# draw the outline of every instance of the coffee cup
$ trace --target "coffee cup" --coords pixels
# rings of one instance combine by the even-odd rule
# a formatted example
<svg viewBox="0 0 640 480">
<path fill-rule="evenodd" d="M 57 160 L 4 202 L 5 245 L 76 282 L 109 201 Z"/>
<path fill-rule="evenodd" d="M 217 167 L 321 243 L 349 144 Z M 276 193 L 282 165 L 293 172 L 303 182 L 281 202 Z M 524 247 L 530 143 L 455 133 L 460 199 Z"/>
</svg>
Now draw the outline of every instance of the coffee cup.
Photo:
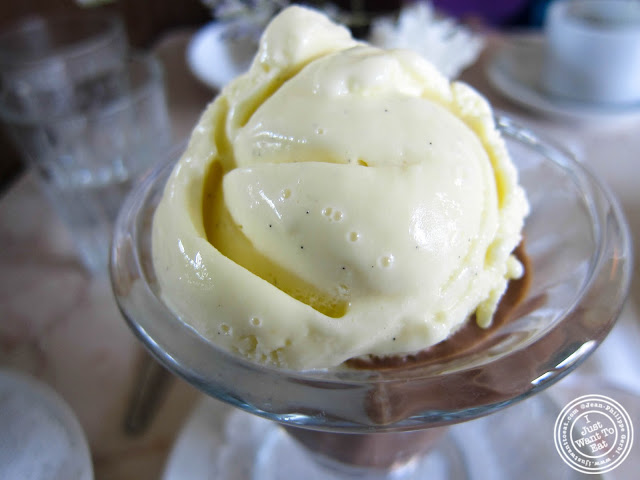
<svg viewBox="0 0 640 480">
<path fill-rule="evenodd" d="M 545 22 L 546 50 L 541 79 L 543 89 L 552 96 L 562 99 L 590 103 L 615 104 L 627 104 L 640 101 L 640 2 L 633 0 L 560 0 L 550 5 Z"/>
</svg>

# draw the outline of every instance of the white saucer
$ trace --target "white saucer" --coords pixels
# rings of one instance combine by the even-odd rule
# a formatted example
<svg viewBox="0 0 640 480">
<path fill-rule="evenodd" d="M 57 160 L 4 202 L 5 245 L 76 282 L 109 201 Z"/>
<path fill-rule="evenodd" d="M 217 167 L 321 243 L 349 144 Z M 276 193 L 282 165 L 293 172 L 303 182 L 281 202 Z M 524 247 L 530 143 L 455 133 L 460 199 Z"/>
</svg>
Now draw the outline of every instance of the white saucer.
<svg viewBox="0 0 640 480">
<path fill-rule="evenodd" d="M 187 48 L 187 62 L 193 74 L 205 84 L 214 89 L 219 90 L 232 79 L 247 70 L 257 49 L 257 43 L 248 37 L 244 37 L 233 40 L 227 37 L 228 25 L 214 21 L 206 25 L 193 36 Z"/>
<path fill-rule="evenodd" d="M 519 37 L 515 37 L 497 51 L 489 63 L 487 69 L 487 75 L 491 84 L 507 98 L 524 107 L 543 114 L 575 120 L 608 120 L 626 118 L 631 116 L 640 115 L 640 102 L 618 105 L 579 102 L 554 96 L 544 91 L 540 84 L 545 43 L 543 37 L 526 35 Z"/>
<path fill-rule="evenodd" d="M 213 478 L 217 480 L 261 480 L 282 479 L 283 475 L 308 480 L 334 480 L 333 474 L 309 461 L 302 448 L 274 423 L 205 397 L 186 421 L 174 445 L 163 474 L 162 480 L 203 480 Z M 525 471 L 530 478 L 556 478 L 564 480 L 579 480 L 582 475 L 566 466 L 556 452 L 553 441 L 553 424 L 562 407 L 546 393 L 542 393 L 495 414 L 451 427 L 449 433 L 430 455 L 418 461 L 419 473 L 405 478 L 445 478 L 459 480 L 510 480 Z M 603 479 L 600 475 L 594 475 L 593 480 Z M 428 471 L 429 477 L 421 476 Z"/>
<path fill-rule="evenodd" d="M 57 393 L 43 383 L 19 373 L 0 368 L 0 478 L 5 479 L 38 480 L 48 479 L 81 480 L 90 480 L 94 478 L 89 448 L 83 431 L 72 410 Z"/>
</svg>

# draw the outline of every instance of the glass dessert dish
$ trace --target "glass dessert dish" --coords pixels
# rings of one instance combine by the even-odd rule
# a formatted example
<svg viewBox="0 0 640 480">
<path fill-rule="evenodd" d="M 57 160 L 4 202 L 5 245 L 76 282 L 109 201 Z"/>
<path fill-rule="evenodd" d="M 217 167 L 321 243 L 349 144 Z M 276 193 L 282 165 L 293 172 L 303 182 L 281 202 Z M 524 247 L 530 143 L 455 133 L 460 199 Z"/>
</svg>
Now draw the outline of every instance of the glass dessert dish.
<svg viewBox="0 0 640 480">
<path fill-rule="evenodd" d="M 130 327 L 161 364 L 209 395 L 248 412 L 280 423 L 311 455 L 304 461 L 320 463 L 331 471 L 331 479 L 360 473 L 370 478 L 425 478 L 420 461 L 449 425 L 491 414 L 544 390 L 573 370 L 595 350 L 614 324 L 628 291 L 632 264 L 630 238 L 623 216 L 615 200 L 593 175 L 560 148 L 513 124 L 507 117 L 497 119 L 532 209 L 524 228 L 525 248 L 530 264 L 530 286 L 509 321 L 487 331 L 481 340 L 463 352 L 453 350 L 425 361 L 394 368 L 340 368 L 300 372 L 263 366 L 221 350 L 172 313 L 159 297 L 151 257 L 150 232 L 153 213 L 178 154 L 146 175 L 124 203 L 116 226 L 111 258 L 112 285 L 120 308 Z M 288 478 L 285 463 L 270 470 L 274 478 Z M 286 458 L 273 453 L 259 456 L 261 462 Z"/>
</svg>

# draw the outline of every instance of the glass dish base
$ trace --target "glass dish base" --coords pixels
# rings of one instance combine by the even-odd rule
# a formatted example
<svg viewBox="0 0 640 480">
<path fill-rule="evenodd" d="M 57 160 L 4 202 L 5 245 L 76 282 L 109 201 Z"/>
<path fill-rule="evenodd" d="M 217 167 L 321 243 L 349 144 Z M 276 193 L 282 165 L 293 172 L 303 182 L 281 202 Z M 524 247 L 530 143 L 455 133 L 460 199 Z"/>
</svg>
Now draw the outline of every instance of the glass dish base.
<svg viewBox="0 0 640 480">
<path fill-rule="evenodd" d="M 418 479 L 477 480 L 489 478 L 500 480 L 519 478 L 526 472 L 526 478 L 553 478 L 559 480 L 581 479 L 585 476 L 565 465 L 554 448 L 553 431 L 555 420 L 562 408 L 548 393 L 541 393 L 492 415 L 449 427 L 448 431 L 427 454 L 389 472 L 372 471 L 319 463 L 276 423 L 229 407 L 211 399 L 204 399 L 185 425 L 173 449 L 165 471 L 164 480 L 214 478 L 222 480 L 285 480 L 290 479 L 321 480 L 359 479 L 384 480 L 409 480 Z M 601 476 L 591 475 L 590 480 L 597 480 Z"/>
<path fill-rule="evenodd" d="M 463 457 L 463 453 L 451 435 L 445 435 L 428 454 L 411 460 L 405 464 L 386 472 L 334 464 L 326 465 L 316 461 L 282 429 L 274 428 L 270 435 L 259 449 L 253 468 L 251 480 L 301 479 L 310 480 L 347 479 L 388 480 L 413 480 L 438 479 L 465 480 L 469 478 L 465 464 L 459 460 Z"/>
</svg>

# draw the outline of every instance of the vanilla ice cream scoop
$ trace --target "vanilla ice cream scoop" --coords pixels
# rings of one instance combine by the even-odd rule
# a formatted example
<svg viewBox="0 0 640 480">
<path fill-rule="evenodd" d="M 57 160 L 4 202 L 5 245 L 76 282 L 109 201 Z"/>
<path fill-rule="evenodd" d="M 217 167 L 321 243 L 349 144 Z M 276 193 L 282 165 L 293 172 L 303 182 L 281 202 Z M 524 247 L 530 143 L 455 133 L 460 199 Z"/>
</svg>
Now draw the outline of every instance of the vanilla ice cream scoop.
<svg viewBox="0 0 640 480">
<path fill-rule="evenodd" d="M 250 71 L 229 84 L 206 110 L 193 133 L 188 148 L 174 170 L 153 221 L 153 260 L 164 301 L 185 321 L 216 344 L 256 361 L 293 369 L 329 368 L 361 355 L 401 355 L 423 349 L 447 338 L 475 313 L 480 326 L 487 326 L 510 278 L 520 277 L 523 269 L 511 253 L 521 239 L 521 232 L 528 205 L 487 102 L 467 85 L 449 82 L 419 55 L 403 50 L 384 51 L 353 40 L 348 31 L 313 10 L 291 6 L 278 15 L 266 29 Z"/>
</svg>

